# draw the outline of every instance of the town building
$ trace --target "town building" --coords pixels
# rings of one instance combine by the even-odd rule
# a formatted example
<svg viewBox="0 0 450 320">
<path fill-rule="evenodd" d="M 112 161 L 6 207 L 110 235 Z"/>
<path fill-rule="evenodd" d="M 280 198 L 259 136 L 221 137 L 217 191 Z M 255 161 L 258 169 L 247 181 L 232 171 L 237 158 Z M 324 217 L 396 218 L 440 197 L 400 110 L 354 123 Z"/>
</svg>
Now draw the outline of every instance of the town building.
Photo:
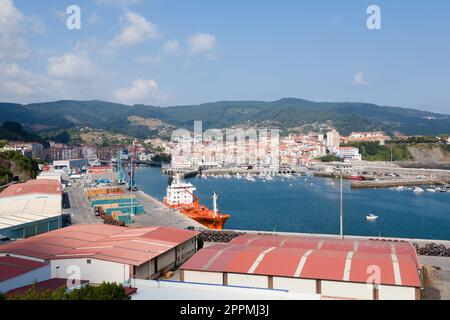
<svg viewBox="0 0 450 320">
<path fill-rule="evenodd" d="M 332 148 L 336 148 L 340 146 L 341 138 L 339 132 L 334 129 L 327 133 L 327 147 L 331 149 Z"/>
<path fill-rule="evenodd" d="M 48 161 L 49 162 L 61 160 L 75 159 L 79 159 L 83 157 L 81 148 L 77 147 L 70 147 L 63 145 L 59 144 L 55 144 L 51 147 L 46 149 L 45 148 L 43 154 L 44 160 Z"/>
<path fill-rule="evenodd" d="M 154 279 L 177 267 L 191 257 L 197 250 L 197 236 L 198 232 L 164 227 L 138 228 L 130 228 L 107 225 L 75 225 L 30 238 L 10 243 L 0 246 L 0 257 L 10 256 L 50 264 L 51 278 L 58 278 L 67 279 L 77 272 L 80 278 L 94 284 L 105 282 L 128 283 L 133 279 Z"/>
<path fill-rule="evenodd" d="M 63 160 L 53 161 L 53 170 L 66 173 L 77 172 L 87 169 L 89 165 L 89 161 L 86 159 L 66 159 L 68 160 Z"/>
<path fill-rule="evenodd" d="M 375 132 L 352 132 L 348 138 L 346 139 L 349 143 L 354 142 L 379 142 L 380 145 L 385 145 L 385 142 L 390 140 L 390 137 L 383 132 L 382 131 L 379 131 Z"/>
<path fill-rule="evenodd" d="M 330 150 L 333 154 L 342 159 L 358 161 L 362 161 L 362 157 L 359 152 L 359 148 L 349 147 L 338 147 Z"/>
<path fill-rule="evenodd" d="M 21 239 L 44 233 L 61 228 L 62 220 L 62 195 L 61 184 L 59 181 L 43 179 L 41 180 L 31 180 L 25 183 L 15 184 L 10 186 L 0 193 L 0 235 L 12 239 Z"/>
<path fill-rule="evenodd" d="M 388 300 L 398 299 L 403 300 L 420 300 L 421 281 L 419 275 L 419 264 L 416 252 L 413 246 L 407 242 L 389 243 L 378 241 L 348 240 L 314 237 L 255 235 L 244 235 L 234 239 L 228 244 L 218 244 L 202 249 L 180 267 L 180 277 L 182 282 L 283 290 L 307 294 L 319 294 L 322 298 L 341 299 Z"/>
</svg>

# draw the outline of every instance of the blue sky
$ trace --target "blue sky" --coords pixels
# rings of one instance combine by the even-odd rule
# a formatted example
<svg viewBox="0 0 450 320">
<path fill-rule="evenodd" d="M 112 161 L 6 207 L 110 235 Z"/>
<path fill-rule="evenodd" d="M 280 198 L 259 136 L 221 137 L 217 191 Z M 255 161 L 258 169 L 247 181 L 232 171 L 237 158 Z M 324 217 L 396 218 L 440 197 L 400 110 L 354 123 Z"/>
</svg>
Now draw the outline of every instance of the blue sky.
<svg viewBox="0 0 450 320">
<path fill-rule="evenodd" d="M 450 113 L 450 1 L 428 1 L 294 0 L 271 1 L 267 0 L 225 1 L 190 0 L 125 0 L 59 1 L 0 0 L 0 100 L 23 103 L 64 99 L 99 99 L 133 104 L 178 105 L 223 100 L 276 100 L 283 97 L 296 97 L 318 101 L 359 101 Z M 66 8 L 73 3 L 81 8 L 81 30 L 69 30 L 66 26 Z M 381 8 L 382 30 L 367 30 L 367 6 L 375 4 Z"/>
</svg>

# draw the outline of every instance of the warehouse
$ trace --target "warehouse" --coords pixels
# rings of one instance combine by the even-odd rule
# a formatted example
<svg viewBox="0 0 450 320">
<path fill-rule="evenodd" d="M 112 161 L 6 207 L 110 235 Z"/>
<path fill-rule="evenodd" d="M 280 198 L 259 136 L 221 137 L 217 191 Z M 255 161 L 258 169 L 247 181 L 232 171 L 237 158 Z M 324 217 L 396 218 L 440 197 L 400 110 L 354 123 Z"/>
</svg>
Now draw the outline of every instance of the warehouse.
<svg viewBox="0 0 450 320">
<path fill-rule="evenodd" d="M 324 298 L 379 300 L 391 300 L 395 299 L 410 300 L 420 299 L 421 284 L 418 269 L 417 256 L 408 249 L 410 245 L 406 243 L 387 243 L 375 241 L 360 241 L 291 237 L 280 237 L 268 236 L 245 236 L 236 238 L 231 244 L 218 244 L 201 250 L 181 267 L 180 279 L 185 282 L 285 290 L 307 294 L 319 294 Z M 266 246 L 262 243 L 271 243 L 276 245 Z M 254 246 L 254 242 L 260 243 Z"/>
<path fill-rule="evenodd" d="M 31 180 L 25 183 L 12 185 L 5 189 L 0 195 L 0 236 L 6 237 L 12 239 L 20 239 L 51 231 L 61 227 L 62 219 L 62 196 L 61 185 L 58 181 L 50 180 Z"/>
<path fill-rule="evenodd" d="M 141 228 L 130 228 L 107 225 L 77 225 L 43 234 L 32 238 L 10 243 L 0 247 L 0 255 L 7 255 L 30 259 L 50 264 L 52 278 L 66 278 L 75 276 L 92 283 L 113 282 L 123 283 L 128 282 L 133 278 L 142 279 L 155 279 L 184 262 L 196 252 L 197 244 L 196 237 L 198 232 L 163 227 Z"/>
<path fill-rule="evenodd" d="M 14 257 L 0 256 L 0 293 L 5 293 L 11 290 L 35 283 L 50 279 L 50 265 L 46 263 L 25 259 L 16 258 Z"/>
<path fill-rule="evenodd" d="M 395 254 L 410 255 L 418 268 L 419 260 L 415 249 L 409 242 L 397 242 L 375 241 L 364 240 L 344 239 L 317 237 L 312 236 L 308 237 L 304 236 L 288 236 L 266 235 L 246 234 L 233 239 L 230 243 L 235 244 L 258 246 L 305 249 L 318 249 L 336 251 L 347 251 L 372 253 Z"/>
</svg>

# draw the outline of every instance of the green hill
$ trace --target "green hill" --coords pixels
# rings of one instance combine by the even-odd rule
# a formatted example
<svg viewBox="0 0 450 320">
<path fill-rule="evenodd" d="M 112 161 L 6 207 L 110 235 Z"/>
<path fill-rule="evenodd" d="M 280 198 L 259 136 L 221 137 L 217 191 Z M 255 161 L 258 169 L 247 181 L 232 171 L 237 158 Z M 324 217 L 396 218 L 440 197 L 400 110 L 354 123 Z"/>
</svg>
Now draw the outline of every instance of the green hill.
<svg viewBox="0 0 450 320">
<path fill-rule="evenodd" d="M 113 131 L 141 138 L 159 134 L 159 129 L 144 125 L 143 122 L 130 121 L 129 117 L 137 117 L 145 119 L 157 119 L 168 125 L 191 128 L 195 120 L 202 120 L 204 128 L 223 128 L 235 125 L 250 124 L 269 125 L 284 128 L 298 127 L 310 123 L 325 123 L 330 122 L 340 131 L 344 134 L 354 131 L 383 130 L 390 134 L 397 131 L 407 135 L 436 135 L 450 132 L 450 115 L 441 114 L 397 107 L 389 107 L 363 103 L 343 103 L 315 102 L 293 98 L 287 98 L 272 102 L 256 101 L 226 101 L 185 106 L 161 107 L 140 105 L 130 106 L 114 103 L 99 101 L 62 101 L 25 105 L 4 103 L 0 103 L 0 121 L 17 121 L 36 132 L 75 129 L 83 127 Z"/>
</svg>

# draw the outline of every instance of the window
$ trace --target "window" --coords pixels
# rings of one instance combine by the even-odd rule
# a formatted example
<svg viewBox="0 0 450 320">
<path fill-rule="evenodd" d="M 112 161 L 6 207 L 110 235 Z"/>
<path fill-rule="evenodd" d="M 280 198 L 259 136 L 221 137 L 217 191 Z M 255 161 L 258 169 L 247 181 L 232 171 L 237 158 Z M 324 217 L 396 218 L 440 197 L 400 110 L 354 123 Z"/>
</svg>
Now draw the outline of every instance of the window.
<svg viewBox="0 0 450 320">
<path fill-rule="evenodd" d="M 87 264 L 91 264 L 91 259 L 87 259 Z"/>
</svg>

